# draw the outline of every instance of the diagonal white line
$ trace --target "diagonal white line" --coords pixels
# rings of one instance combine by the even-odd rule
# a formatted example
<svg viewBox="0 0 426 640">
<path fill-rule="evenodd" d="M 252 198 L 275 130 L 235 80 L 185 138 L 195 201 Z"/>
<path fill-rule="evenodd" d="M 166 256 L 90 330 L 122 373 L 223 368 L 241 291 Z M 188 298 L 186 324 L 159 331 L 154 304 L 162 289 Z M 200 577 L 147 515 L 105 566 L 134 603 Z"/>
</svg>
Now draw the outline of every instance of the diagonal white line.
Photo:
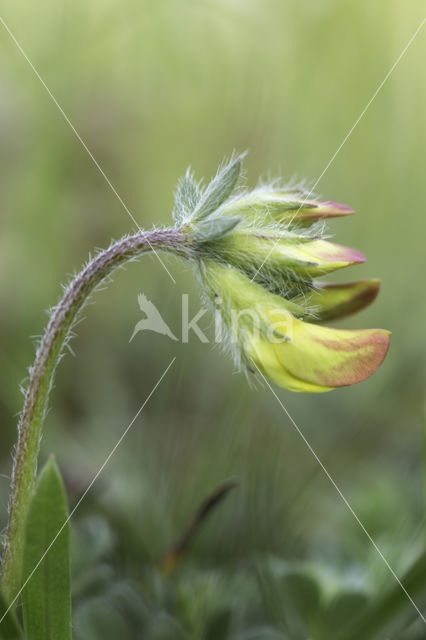
<svg viewBox="0 0 426 640">
<path fill-rule="evenodd" d="M 0 22 L 42 85 L 60 112 L 64 119 L 71 129 L 76 137 L 83 147 L 98 170 L 132 221 L 140 232 L 143 231 L 123 200 L 107 176 L 105 172 L 94 156 L 85 142 L 75 127 L 38 71 L 2 17 L 0 15 Z M 155 249 L 148 240 L 151 249 L 173 282 L 177 284 L 174 278 L 171 274 Z"/>
<path fill-rule="evenodd" d="M 383 80 L 379 85 L 362 111 L 346 135 L 337 149 L 334 153 L 316 181 L 306 199 L 312 194 L 319 183 L 353 132 L 389 78 L 417 36 L 426 21 L 426 16 L 417 28 L 404 48 L 387 73 Z"/>
<path fill-rule="evenodd" d="M 293 221 L 306 201 L 309 199 L 339 153 L 379 93 L 415 39 L 426 21 L 426 16 L 421 22 L 411 37 L 408 42 L 395 61 L 384 78 L 375 91 L 351 127 L 317 179 L 309 192 L 302 201 L 299 207 L 290 219 L 289 224 Z M 269 258 L 279 241 L 276 241 L 251 279 L 252 282 Z"/>
<path fill-rule="evenodd" d="M 388 569 L 401 588 L 404 593 L 417 612 L 423 622 L 426 624 L 426 619 L 418 607 L 378 546 L 366 528 L 329 472 L 305 436 L 292 417 L 287 409 L 278 396 L 269 382 L 257 366 L 255 365 L 257 370 L 287 416 L 296 430 L 330 482 L 333 486 L 348 509 Z"/>
<path fill-rule="evenodd" d="M 21 587 L 19 591 L 12 601 L 0 620 L 0 624 L 14 605 L 16 601 L 56 541 L 84 499 L 123 440 L 160 384 L 175 361 L 177 357 L 174 357 L 158 380 L 141 406 L 114 446 L 80 498 L 46 549 L 42 556 Z"/>
</svg>

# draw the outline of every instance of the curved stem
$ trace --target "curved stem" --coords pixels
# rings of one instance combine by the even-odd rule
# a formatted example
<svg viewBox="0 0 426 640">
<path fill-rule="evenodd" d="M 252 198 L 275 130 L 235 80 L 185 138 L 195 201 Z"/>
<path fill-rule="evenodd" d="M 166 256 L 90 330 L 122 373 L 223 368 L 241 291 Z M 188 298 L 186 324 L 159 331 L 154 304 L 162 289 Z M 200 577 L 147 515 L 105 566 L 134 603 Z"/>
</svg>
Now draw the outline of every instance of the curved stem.
<svg viewBox="0 0 426 640">
<path fill-rule="evenodd" d="M 123 239 L 112 245 L 97 256 L 75 277 L 66 290 L 62 299 L 54 309 L 36 355 L 35 361 L 30 373 L 30 379 L 20 420 L 18 434 L 18 441 L 13 467 L 9 508 L 9 517 L 2 566 L 2 586 L 5 594 L 11 602 L 19 591 L 21 580 L 21 569 L 25 519 L 35 477 L 41 432 L 56 367 L 77 316 L 97 286 L 119 266 L 151 250 L 162 249 L 178 255 L 187 255 L 189 250 L 189 242 L 188 235 L 178 230 L 167 229 L 140 233 Z"/>
</svg>

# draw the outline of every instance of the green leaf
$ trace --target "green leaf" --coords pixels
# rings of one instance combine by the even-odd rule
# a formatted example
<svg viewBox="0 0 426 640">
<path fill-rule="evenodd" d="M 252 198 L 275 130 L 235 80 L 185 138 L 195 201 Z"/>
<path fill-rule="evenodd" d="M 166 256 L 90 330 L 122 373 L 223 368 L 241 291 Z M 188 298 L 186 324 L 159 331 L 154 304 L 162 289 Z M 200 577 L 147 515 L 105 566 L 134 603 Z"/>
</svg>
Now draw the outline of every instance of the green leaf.
<svg viewBox="0 0 426 640">
<path fill-rule="evenodd" d="M 41 472 L 36 484 L 29 508 L 26 524 L 23 560 L 23 573 L 25 586 L 22 595 L 24 626 L 27 636 L 32 640 L 71 640 L 71 601 L 70 578 L 68 509 L 63 482 L 56 462 L 52 456 Z"/>
<path fill-rule="evenodd" d="M 259 567 L 258 576 L 261 595 L 268 617 L 272 621 L 288 635 L 283 636 L 293 640 L 309 638 L 317 640 L 316 628 L 321 611 L 321 601 L 322 597 L 320 585 L 314 571 L 307 566 L 297 563 L 292 564 L 279 562 L 274 558 L 267 565 Z"/>
<path fill-rule="evenodd" d="M 9 606 L 4 594 L 0 590 L 0 640 L 18 640 L 23 639 L 24 636 L 14 612 L 11 608 L 9 611 Z"/>
<path fill-rule="evenodd" d="M 390 637 L 399 638 L 399 634 L 420 618 L 419 611 L 424 611 L 426 604 L 426 552 L 422 552 L 401 577 L 399 581 L 391 581 L 388 588 L 382 590 L 372 597 L 368 607 L 363 611 L 363 615 L 356 618 L 351 624 L 347 624 L 336 636 L 336 640 L 385 640 Z M 412 605 L 414 600 L 416 608 Z"/>
<path fill-rule="evenodd" d="M 215 640 L 219 639 L 224 640 L 230 636 L 230 631 L 232 620 L 232 613 L 230 609 L 223 609 L 216 612 L 207 619 L 205 633 L 205 640 Z"/>
<path fill-rule="evenodd" d="M 194 236 L 197 241 L 202 242 L 209 242 L 223 236 L 234 228 L 240 221 L 240 217 L 217 217 L 217 218 L 206 220 L 195 226 L 194 231 Z"/>
<path fill-rule="evenodd" d="M 240 155 L 235 159 L 231 160 L 226 166 L 219 170 L 215 178 L 210 182 L 194 212 L 194 220 L 200 220 L 205 218 L 217 210 L 220 206 L 232 193 L 240 175 L 242 162 L 244 155 Z"/>
<path fill-rule="evenodd" d="M 365 612 L 369 604 L 369 596 L 364 592 L 360 590 L 347 590 L 336 594 L 325 609 L 324 615 L 330 634 L 334 634 L 335 630 L 348 628 L 353 622 L 365 617 Z"/>
<path fill-rule="evenodd" d="M 320 588 L 315 576 L 307 571 L 295 569 L 291 570 L 282 578 L 280 588 L 281 588 L 282 606 L 288 628 L 295 635 L 300 634 L 304 637 L 312 636 L 309 632 L 310 627 L 313 623 L 318 613 L 320 605 Z"/>
</svg>

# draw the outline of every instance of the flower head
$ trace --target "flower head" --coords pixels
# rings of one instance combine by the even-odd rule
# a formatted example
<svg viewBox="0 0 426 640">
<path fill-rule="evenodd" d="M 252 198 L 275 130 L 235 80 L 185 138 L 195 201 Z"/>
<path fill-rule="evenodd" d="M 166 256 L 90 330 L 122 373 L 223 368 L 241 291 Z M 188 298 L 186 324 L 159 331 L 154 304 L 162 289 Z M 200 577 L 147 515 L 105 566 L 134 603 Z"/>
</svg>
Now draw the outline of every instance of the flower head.
<svg viewBox="0 0 426 640">
<path fill-rule="evenodd" d="M 319 326 L 318 322 L 339 318 L 358 311 L 373 301 L 379 290 L 379 280 L 367 280 L 336 285 L 326 285 L 316 279 L 335 270 L 365 261 L 365 256 L 359 251 L 330 242 L 325 234 L 324 219 L 355 213 L 348 207 L 334 202 L 317 200 L 300 189 L 285 189 L 273 186 L 260 186 L 252 191 L 236 190 L 242 159 L 240 155 L 221 169 L 206 189 L 200 188 L 189 172 L 180 184 L 176 197 L 175 218 L 194 239 L 194 258 L 198 267 L 203 290 L 222 319 L 223 329 L 238 365 L 262 373 L 278 384 L 294 391 L 320 392 L 360 382 L 376 371 L 387 353 L 390 333 L 382 329 L 348 331 Z"/>
</svg>

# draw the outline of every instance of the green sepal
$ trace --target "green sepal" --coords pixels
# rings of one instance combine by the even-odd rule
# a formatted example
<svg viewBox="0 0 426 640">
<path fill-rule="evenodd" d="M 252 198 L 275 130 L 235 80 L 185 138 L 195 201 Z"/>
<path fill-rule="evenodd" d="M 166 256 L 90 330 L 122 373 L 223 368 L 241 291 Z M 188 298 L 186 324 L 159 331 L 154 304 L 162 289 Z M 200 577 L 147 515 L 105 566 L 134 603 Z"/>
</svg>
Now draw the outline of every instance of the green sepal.
<svg viewBox="0 0 426 640">
<path fill-rule="evenodd" d="M 29 507 L 25 531 L 23 559 L 23 589 L 22 596 L 24 627 L 27 637 L 33 640 L 71 640 L 71 598 L 70 575 L 68 510 L 64 486 L 61 475 L 55 460 L 51 457 L 39 475 Z"/>
<path fill-rule="evenodd" d="M 234 159 L 230 162 L 218 172 L 215 178 L 209 183 L 196 208 L 193 215 L 193 220 L 195 221 L 203 219 L 215 212 L 232 193 L 240 176 L 243 154 Z"/>
<path fill-rule="evenodd" d="M 0 591 L 0 640 L 24 640 L 23 632 L 16 617 L 15 613 L 11 607 L 10 609 L 6 598 L 2 591 Z"/>
<path fill-rule="evenodd" d="M 285 308 L 290 312 L 297 317 L 302 317 L 306 315 L 306 310 L 302 305 L 298 304 L 291 300 L 288 300 L 284 298 L 282 298 L 282 303 L 284 308 Z"/>
<path fill-rule="evenodd" d="M 236 200 L 235 203 L 231 203 L 229 207 L 226 208 L 226 214 L 231 213 L 235 213 L 244 214 L 254 219 L 261 217 L 264 218 L 266 213 L 270 217 L 275 218 L 282 214 L 294 211 L 298 211 L 301 207 L 301 201 L 276 199 L 271 198 L 266 201 L 261 197 L 252 196 L 248 195 L 249 196 L 243 196 L 240 200 Z"/>
<path fill-rule="evenodd" d="M 219 217 L 206 220 L 196 225 L 193 232 L 195 240 L 203 243 L 212 241 L 222 237 L 234 228 L 240 221 L 240 217 L 229 217 L 223 218 Z"/>
<path fill-rule="evenodd" d="M 174 222 L 178 225 L 180 225 L 189 218 L 197 205 L 201 196 L 199 188 L 190 169 L 188 169 L 185 176 L 179 180 L 177 189 L 175 195 L 175 201 L 173 211 L 172 213 Z"/>
<path fill-rule="evenodd" d="M 286 310 L 296 317 L 304 317 L 307 313 L 305 308 L 301 305 L 286 298 L 281 297 L 280 302 L 281 302 L 280 307 Z"/>
</svg>

